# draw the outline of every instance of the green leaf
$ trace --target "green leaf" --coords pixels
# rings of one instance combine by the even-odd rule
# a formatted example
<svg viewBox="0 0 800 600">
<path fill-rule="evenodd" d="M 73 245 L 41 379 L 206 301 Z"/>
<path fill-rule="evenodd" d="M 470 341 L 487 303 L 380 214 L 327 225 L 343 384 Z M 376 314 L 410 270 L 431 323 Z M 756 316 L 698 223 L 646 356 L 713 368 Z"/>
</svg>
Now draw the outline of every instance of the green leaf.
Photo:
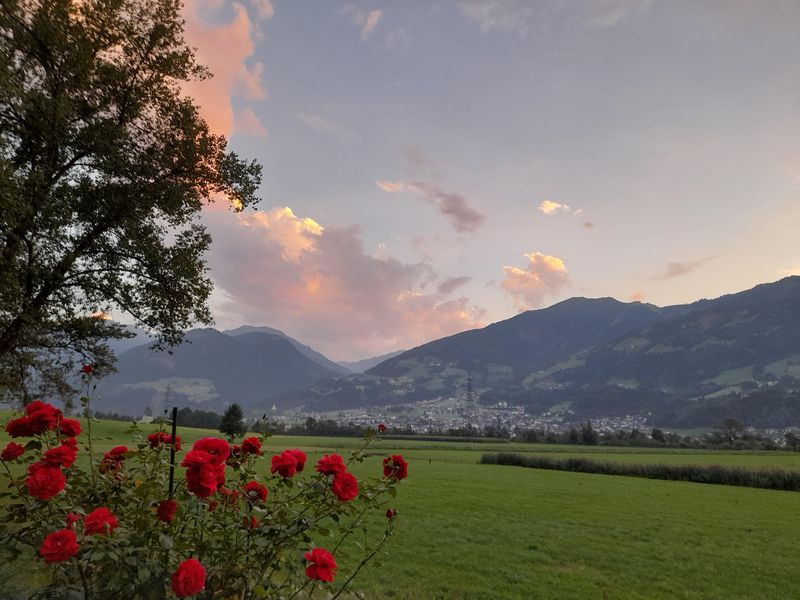
<svg viewBox="0 0 800 600">
<path fill-rule="evenodd" d="M 258 584 L 253 587 L 252 591 L 256 596 L 261 597 L 265 597 L 267 596 L 267 592 L 265 588 L 260 584 Z"/>
<path fill-rule="evenodd" d="M 37 449 L 41 449 L 42 447 L 42 443 L 37 440 L 30 440 L 30 441 L 26 443 L 25 448 L 26 450 Z"/>
<path fill-rule="evenodd" d="M 174 545 L 173 538 L 169 535 L 161 533 L 159 536 L 159 542 L 162 547 L 166 550 L 171 549 Z"/>
</svg>

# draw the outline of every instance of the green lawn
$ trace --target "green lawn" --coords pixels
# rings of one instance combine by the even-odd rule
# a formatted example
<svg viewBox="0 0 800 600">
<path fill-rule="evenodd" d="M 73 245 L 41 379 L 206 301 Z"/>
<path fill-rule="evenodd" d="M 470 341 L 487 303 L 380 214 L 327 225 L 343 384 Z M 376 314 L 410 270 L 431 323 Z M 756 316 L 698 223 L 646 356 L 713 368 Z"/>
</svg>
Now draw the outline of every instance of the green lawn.
<svg viewBox="0 0 800 600">
<path fill-rule="evenodd" d="M 399 451 L 409 459 L 410 474 L 395 503 L 400 512 L 397 530 L 383 562 L 360 573 L 356 586 L 367 598 L 384 599 L 670 599 L 800 599 L 797 540 L 800 536 L 800 494 L 785 492 L 476 464 L 483 451 L 527 451 L 560 455 L 591 452 L 593 458 L 639 462 L 695 462 L 800 468 L 800 455 L 785 453 L 726 453 L 541 446 L 522 444 L 482 444 L 386 440 L 376 442 L 373 456 L 355 470 L 358 476 L 379 474 L 381 455 Z M 323 453 L 353 447 L 359 440 L 326 438 L 278 437 L 267 443 L 270 450 L 298 447 L 309 451 L 311 462 Z M 103 422 L 95 430 L 104 438 L 98 451 L 129 441 L 122 423 Z M 179 432 L 186 443 L 213 432 L 186 429 Z"/>
</svg>

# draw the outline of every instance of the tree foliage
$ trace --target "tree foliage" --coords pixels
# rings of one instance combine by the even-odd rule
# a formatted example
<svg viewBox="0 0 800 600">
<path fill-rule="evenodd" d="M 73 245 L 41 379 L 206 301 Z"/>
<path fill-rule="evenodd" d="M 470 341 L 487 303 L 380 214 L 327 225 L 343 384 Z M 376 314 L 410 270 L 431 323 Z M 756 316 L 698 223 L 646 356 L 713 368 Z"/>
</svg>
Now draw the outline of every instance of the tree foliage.
<svg viewBox="0 0 800 600">
<path fill-rule="evenodd" d="M 235 211 L 255 204 L 261 166 L 227 151 L 225 138 L 210 131 L 193 100 L 182 94 L 181 83 L 210 76 L 183 40 L 179 0 L 0 0 L 0 393 L 20 397 L 32 381 L 40 392 L 69 389 L 64 377 L 77 359 L 97 365 L 101 373 L 114 359 L 104 339 L 125 336 L 125 329 L 100 317 L 111 310 L 126 312 L 140 326 L 155 334 L 160 345 L 176 344 L 188 326 L 211 321 L 206 302 L 212 288 L 202 259 L 211 239 L 197 218 L 204 203 L 219 198 L 227 199 Z"/>
<path fill-rule="evenodd" d="M 219 425 L 219 431 L 231 438 L 244 434 L 246 430 L 243 420 L 243 412 L 241 408 L 238 404 L 234 403 L 227 408 L 223 415 Z"/>
</svg>

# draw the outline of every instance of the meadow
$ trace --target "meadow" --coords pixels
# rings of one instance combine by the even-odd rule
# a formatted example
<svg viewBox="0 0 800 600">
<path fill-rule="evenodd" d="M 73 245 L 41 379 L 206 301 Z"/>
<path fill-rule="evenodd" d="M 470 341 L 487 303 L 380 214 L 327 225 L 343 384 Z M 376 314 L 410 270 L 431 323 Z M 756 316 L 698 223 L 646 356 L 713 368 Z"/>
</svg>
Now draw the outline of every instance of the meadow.
<svg viewBox="0 0 800 600">
<path fill-rule="evenodd" d="M 596 448 L 505 443 L 435 442 L 387 439 L 374 442 L 372 456 L 354 470 L 361 477 L 379 474 L 382 455 L 400 452 L 410 461 L 409 477 L 394 503 L 399 512 L 396 533 L 382 562 L 362 571 L 354 586 L 365 598 L 406 600 L 415 599 L 468 600 L 487 599 L 787 599 L 800 597 L 796 542 L 800 534 L 800 494 L 796 493 L 478 464 L 483 452 L 508 451 L 565 456 L 591 454 L 594 459 L 641 462 L 695 463 L 800 468 L 800 455 L 788 453 L 733 453 L 617 448 Z M 309 461 L 332 451 L 345 452 L 359 443 L 355 438 L 273 437 L 266 446 L 271 450 L 299 447 L 309 452 Z M 103 422 L 95 424 L 95 433 L 103 438 L 96 449 L 100 453 L 114 445 L 133 443 L 125 423 Z M 29 573 L 0 581 L 0 597 L 8 598 L 33 584 L 41 572 L 34 562 Z M 214 432 L 184 428 L 178 431 L 186 444 Z"/>
</svg>

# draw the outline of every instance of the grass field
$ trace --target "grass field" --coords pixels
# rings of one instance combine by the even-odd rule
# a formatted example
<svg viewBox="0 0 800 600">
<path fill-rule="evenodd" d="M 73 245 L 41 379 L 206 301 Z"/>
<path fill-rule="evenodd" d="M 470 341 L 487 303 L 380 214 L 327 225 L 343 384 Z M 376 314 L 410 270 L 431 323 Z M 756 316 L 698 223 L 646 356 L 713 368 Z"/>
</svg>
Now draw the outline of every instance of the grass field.
<svg viewBox="0 0 800 600">
<path fill-rule="evenodd" d="M 797 540 L 800 536 L 800 494 L 794 493 L 476 464 L 482 453 L 497 450 L 566 456 L 591 452 L 592 458 L 638 462 L 702 463 L 800 468 L 800 455 L 785 453 L 727 453 L 595 448 L 520 444 L 484 444 L 385 440 L 375 443 L 375 455 L 355 470 L 360 477 L 379 473 L 382 454 L 400 451 L 410 462 L 409 478 L 395 501 L 400 513 L 397 532 L 389 547 L 389 558 L 359 575 L 355 588 L 374 599 L 621 599 L 800 599 Z M 311 462 L 323 453 L 355 446 L 358 439 L 283 437 L 269 441 L 269 449 L 300 447 L 309 452 Z M 97 450 L 130 441 L 123 423 L 104 422 L 97 425 L 96 433 L 106 438 Z M 214 432 L 186 429 L 179 432 L 186 443 Z"/>
</svg>

